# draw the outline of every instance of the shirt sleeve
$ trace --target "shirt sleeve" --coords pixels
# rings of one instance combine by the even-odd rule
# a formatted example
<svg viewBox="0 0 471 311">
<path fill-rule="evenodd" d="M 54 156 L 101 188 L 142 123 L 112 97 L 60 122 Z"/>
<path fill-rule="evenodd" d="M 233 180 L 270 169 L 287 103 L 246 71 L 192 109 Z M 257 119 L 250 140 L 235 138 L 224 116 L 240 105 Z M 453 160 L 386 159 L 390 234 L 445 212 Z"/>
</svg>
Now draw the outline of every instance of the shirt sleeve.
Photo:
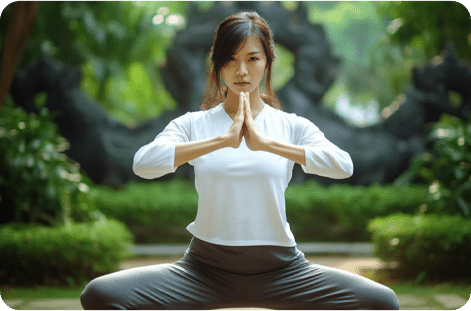
<svg viewBox="0 0 471 311">
<path fill-rule="evenodd" d="M 152 142 L 140 148 L 135 154 L 132 167 L 135 174 L 143 178 L 148 179 L 158 178 L 169 173 L 174 173 L 178 167 L 174 167 L 175 147 L 177 144 L 190 141 L 191 125 L 191 113 L 189 112 L 184 115 L 172 120 L 165 128 Z"/>
<path fill-rule="evenodd" d="M 306 166 L 302 165 L 303 171 L 309 174 L 315 174 L 320 176 L 338 179 L 349 178 L 353 173 L 353 164 L 350 155 L 346 152 L 342 150 L 327 139 L 317 126 L 307 119 L 302 117 L 296 117 L 295 128 L 295 144 L 304 147 L 305 152 Z"/>
</svg>

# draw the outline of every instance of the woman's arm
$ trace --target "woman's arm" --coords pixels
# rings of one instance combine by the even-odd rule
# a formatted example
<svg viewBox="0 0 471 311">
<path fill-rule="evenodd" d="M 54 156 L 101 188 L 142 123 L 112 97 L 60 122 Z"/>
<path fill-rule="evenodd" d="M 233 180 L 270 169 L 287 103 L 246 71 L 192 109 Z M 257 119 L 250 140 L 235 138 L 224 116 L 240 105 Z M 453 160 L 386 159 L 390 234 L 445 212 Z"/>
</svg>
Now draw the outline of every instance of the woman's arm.
<svg viewBox="0 0 471 311">
<path fill-rule="evenodd" d="M 244 104 L 243 97 L 239 96 L 239 105 L 238 110 L 234 118 L 233 123 L 229 129 L 228 132 L 222 135 L 209 139 L 179 144 L 175 146 L 175 152 L 174 165 L 178 166 L 188 162 L 194 159 L 219 149 L 227 147 L 238 148 L 240 145 L 243 136 L 242 129 L 244 122 Z"/>
<path fill-rule="evenodd" d="M 303 170 L 307 173 L 338 179 L 350 177 L 353 173 L 353 165 L 349 154 L 339 148 L 326 139 L 323 133 L 313 124 L 309 120 L 300 117 L 294 122 L 295 140 L 295 145 L 285 144 L 277 141 L 265 139 L 260 133 L 253 119 L 248 100 L 245 100 L 245 122 L 244 135 L 248 147 L 252 150 L 260 150 L 270 152 L 282 156 L 302 165 Z"/>
<path fill-rule="evenodd" d="M 273 153 L 279 155 L 297 163 L 304 166 L 306 165 L 305 151 L 303 146 L 285 144 L 272 140 L 267 140 L 263 149 L 265 151 Z"/>
<path fill-rule="evenodd" d="M 171 122 L 157 138 L 152 142 L 140 148 L 135 155 L 133 165 L 133 170 L 135 174 L 143 178 L 149 179 L 156 178 L 175 171 L 177 167 L 196 158 L 216 150 L 227 147 L 238 148 L 242 140 L 242 127 L 244 123 L 244 113 L 242 96 L 239 103 L 239 108 L 234 118 L 233 123 L 227 133 L 213 138 L 197 141 L 189 141 L 189 115 L 181 117 Z"/>
<path fill-rule="evenodd" d="M 217 137 L 209 139 L 184 143 L 176 145 L 175 147 L 174 166 L 177 167 L 194 159 L 219 149 L 225 147 L 224 140 L 223 136 L 217 136 Z"/>
</svg>

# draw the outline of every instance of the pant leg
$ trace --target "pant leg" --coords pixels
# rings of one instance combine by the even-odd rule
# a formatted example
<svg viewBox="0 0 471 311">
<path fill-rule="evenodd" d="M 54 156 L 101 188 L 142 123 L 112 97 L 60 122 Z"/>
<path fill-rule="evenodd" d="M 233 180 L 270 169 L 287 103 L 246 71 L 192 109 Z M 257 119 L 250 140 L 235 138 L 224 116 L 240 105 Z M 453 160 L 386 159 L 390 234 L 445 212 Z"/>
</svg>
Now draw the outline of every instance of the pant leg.
<svg viewBox="0 0 471 311">
<path fill-rule="evenodd" d="M 82 306 L 86 309 L 205 309 L 247 307 L 257 307 L 279 309 L 398 309 L 397 298 L 393 291 L 386 287 L 360 276 L 340 270 L 313 264 L 306 260 L 299 250 L 253 247 L 223 247 L 195 241 L 182 259 L 176 263 L 136 268 L 113 273 L 96 279 L 88 284 L 81 296 Z"/>
<path fill-rule="evenodd" d="M 212 272 L 189 263 L 183 259 L 173 264 L 164 264 L 135 268 L 112 273 L 92 280 L 85 288 L 80 297 L 83 309 L 205 309 L 224 307 L 232 302 L 223 292 L 231 292 L 226 281 Z"/>
<path fill-rule="evenodd" d="M 372 309 L 376 310 L 399 309 L 397 297 L 391 289 L 361 276 L 345 271 L 311 263 L 302 257 L 298 262 L 292 264 L 282 270 L 260 275 L 254 275 L 246 284 L 247 299 L 257 303 L 252 306 L 275 309 L 309 309 L 313 310 L 336 309 Z M 265 297 L 261 300 L 257 301 L 257 297 Z"/>
</svg>

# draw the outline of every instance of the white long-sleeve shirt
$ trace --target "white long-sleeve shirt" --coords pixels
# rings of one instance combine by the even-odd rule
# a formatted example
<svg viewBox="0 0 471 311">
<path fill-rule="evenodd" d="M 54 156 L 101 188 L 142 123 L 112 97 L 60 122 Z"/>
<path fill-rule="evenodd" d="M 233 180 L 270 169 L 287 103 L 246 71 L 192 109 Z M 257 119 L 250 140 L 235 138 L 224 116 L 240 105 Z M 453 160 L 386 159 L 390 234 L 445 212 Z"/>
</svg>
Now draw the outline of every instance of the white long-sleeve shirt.
<svg viewBox="0 0 471 311">
<path fill-rule="evenodd" d="M 254 245 L 296 246 L 296 243 L 286 218 L 286 213 L 284 193 L 292 176 L 294 162 L 281 156 L 269 152 L 249 150 L 244 138 L 237 149 L 229 147 L 220 149 L 194 159 L 189 162 L 195 168 L 195 186 L 199 197 L 197 215 L 195 221 L 188 225 L 187 230 L 199 239 L 212 243 L 231 246 Z M 306 165 L 302 167 L 304 172 L 337 179 L 350 177 L 353 172 L 353 165 L 349 154 L 339 148 L 326 139 L 321 131 L 307 119 L 275 109 L 266 104 L 255 120 L 260 133 L 266 138 L 287 144 L 304 146 Z M 177 170 L 174 166 L 175 146 L 181 143 L 212 138 L 226 133 L 233 122 L 220 103 L 217 107 L 205 111 L 189 112 L 171 121 L 154 141 L 140 148 L 134 156 L 133 170 L 139 176 L 149 179 L 159 177 Z"/>
</svg>

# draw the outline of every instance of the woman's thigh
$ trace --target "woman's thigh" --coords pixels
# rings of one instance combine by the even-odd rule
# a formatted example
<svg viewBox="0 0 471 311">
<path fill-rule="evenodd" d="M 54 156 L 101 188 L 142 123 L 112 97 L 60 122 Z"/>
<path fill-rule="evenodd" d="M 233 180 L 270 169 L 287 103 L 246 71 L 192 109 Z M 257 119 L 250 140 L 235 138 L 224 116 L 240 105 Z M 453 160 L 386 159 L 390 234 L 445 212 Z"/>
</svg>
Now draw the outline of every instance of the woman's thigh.
<svg viewBox="0 0 471 311">
<path fill-rule="evenodd" d="M 150 266 L 125 270 L 100 277 L 89 283 L 82 294 L 81 299 L 84 309 L 207 309 L 235 307 L 257 307 L 277 309 L 398 309 L 397 298 L 393 291 L 386 287 L 360 276 L 340 270 L 310 263 L 302 256 L 294 262 L 280 269 L 274 271 L 245 275 L 230 272 L 210 266 L 187 256 L 176 263 Z"/>
<path fill-rule="evenodd" d="M 323 266 L 311 263 L 303 258 L 297 262 L 281 270 L 262 275 L 253 276 L 253 280 L 247 283 L 247 293 L 251 295 L 250 299 L 256 300 L 256 296 L 249 293 L 258 293 L 258 297 L 264 297 L 262 302 L 256 306 L 277 309 L 374 309 L 378 310 L 389 309 L 398 309 L 399 307 L 396 295 L 391 289 L 358 275 L 338 269 Z"/>
<path fill-rule="evenodd" d="M 187 265 L 180 261 L 173 264 L 163 264 L 129 269 L 109 274 L 92 280 L 83 291 L 81 297 L 82 306 L 86 309 L 208 309 L 226 305 L 230 301 L 220 292 L 226 289 L 224 284 L 209 271 L 205 273 L 204 269 Z"/>
</svg>

